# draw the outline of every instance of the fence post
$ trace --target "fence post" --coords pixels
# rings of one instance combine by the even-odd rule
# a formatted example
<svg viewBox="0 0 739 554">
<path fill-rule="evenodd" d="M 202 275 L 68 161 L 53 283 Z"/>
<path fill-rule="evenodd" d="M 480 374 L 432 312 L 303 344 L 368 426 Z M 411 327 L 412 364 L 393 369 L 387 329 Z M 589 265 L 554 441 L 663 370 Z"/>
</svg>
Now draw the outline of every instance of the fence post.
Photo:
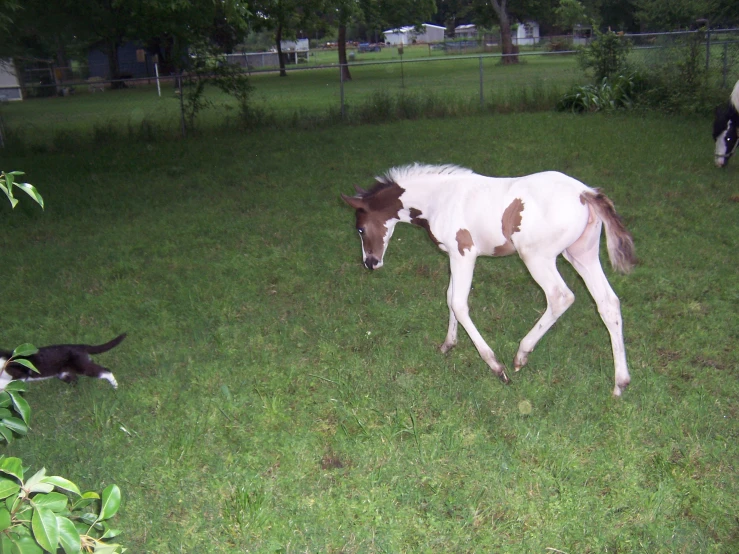
<svg viewBox="0 0 739 554">
<path fill-rule="evenodd" d="M 710 28 L 707 24 L 706 39 L 706 64 L 705 68 L 707 72 L 708 71 L 710 63 L 710 49 L 711 43 L 710 45 L 711 32 Z"/>
<path fill-rule="evenodd" d="M 340 82 L 340 104 L 341 118 L 344 122 L 346 114 L 345 109 L 344 84 L 344 64 L 339 64 Z"/>
<path fill-rule="evenodd" d="M 722 86 L 724 89 L 727 85 L 728 63 L 728 42 L 724 42 L 723 47 L 723 58 L 722 81 Z"/>
<path fill-rule="evenodd" d="M 177 70 L 176 77 L 178 85 L 180 101 L 181 115 L 181 129 L 182 137 L 185 138 L 186 136 L 186 126 L 184 104 L 183 92 L 182 79 L 182 74 L 181 70 Z"/>
<path fill-rule="evenodd" d="M 482 111 L 484 108 L 484 90 L 483 67 L 483 58 L 481 55 L 479 58 L 479 79 L 480 101 L 480 107 Z"/>
</svg>

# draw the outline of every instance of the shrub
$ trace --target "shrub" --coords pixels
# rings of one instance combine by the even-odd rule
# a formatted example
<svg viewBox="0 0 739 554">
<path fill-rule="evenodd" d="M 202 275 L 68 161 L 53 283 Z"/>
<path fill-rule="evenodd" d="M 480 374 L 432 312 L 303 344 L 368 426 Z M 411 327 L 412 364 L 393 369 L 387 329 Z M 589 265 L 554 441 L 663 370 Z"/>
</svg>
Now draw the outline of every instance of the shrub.
<svg viewBox="0 0 739 554">
<path fill-rule="evenodd" d="M 627 58 L 632 48 L 631 42 L 621 34 L 610 31 L 603 33 L 595 30 L 595 39 L 581 50 L 578 60 L 582 68 L 587 72 L 592 72 L 594 83 L 600 83 L 604 78 L 608 78 L 628 72 Z"/>
<path fill-rule="evenodd" d="M 559 101 L 557 107 L 558 111 L 570 111 L 574 113 L 593 112 L 604 110 L 629 109 L 634 106 L 634 97 L 636 93 L 638 80 L 634 74 L 616 76 L 611 79 L 604 77 L 598 85 L 592 85 L 576 86 Z"/>
</svg>

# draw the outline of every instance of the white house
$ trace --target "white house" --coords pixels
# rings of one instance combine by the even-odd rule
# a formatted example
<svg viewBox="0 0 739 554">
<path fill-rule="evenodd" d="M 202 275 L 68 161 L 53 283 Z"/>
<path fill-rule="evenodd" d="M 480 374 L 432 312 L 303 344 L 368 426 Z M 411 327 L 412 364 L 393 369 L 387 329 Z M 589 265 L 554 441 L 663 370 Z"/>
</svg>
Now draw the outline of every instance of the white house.
<svg viewBox="0 0 739 554">
<path fill-rule="evenodd" d="M 476 39 L 478 36 L 477 29 L 475 24 L 462 24 L 455 27 L 455 38 L 465 38 Z"/>
<path fill-rule="evenodd" d="M 294 61 L 297 65 L 299 57 L 306 59 L 309 51 L 309 39 L 298 39 L 294 40 L 284 40 L 279 43 L 283 54 L 289 55 L 294 58 Z"/>
<path fill-rule="evenodd" d="M 14 101 L 23 100 L 22 92 L 17 75 L 15 65 L 12 60 L 6 59 L 0 59 L 0 101 Z"/>
<path fill-rule="evenodd" d="M 385 42 L 390 45 L 406 45 L 414 43 L 427 43 L 444 42 L 445 27 L 431 24 L 421 24 L 422 31 L 418 32 L 414 26 L 406 26 L 396 29 L 384 30 Z"/>
<path fill-rule="evenodd" d="M 532 21 L 527 21 L 518 25 L 515 35 L 512 37 L 514 45 L 533 45 L 539 43 L 540 38 L 539 23 Z"/>
</svg>

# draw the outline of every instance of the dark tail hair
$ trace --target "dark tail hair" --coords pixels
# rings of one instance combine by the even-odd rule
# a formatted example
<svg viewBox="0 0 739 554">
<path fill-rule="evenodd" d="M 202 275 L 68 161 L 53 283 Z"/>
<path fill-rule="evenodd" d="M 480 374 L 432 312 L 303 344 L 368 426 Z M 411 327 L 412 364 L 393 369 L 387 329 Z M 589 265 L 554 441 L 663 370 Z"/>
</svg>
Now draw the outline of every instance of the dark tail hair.
<svg viewBox="0 0 739 554">
<path fill-rule="evenodd" d="M 126 333 L 124 333 L 110 341 L 104 344 L 95 346 L 86 346 L 86 352 L 89 354 L 98 354 L 106 352 L 112 349 L 121 343 L 126 337 Z"/>
<path fill-rule="evenodd" d="M 625 227 L 612 202 L 608 197 L 596 189 L 596 193 L 586 192 L 581 195 L 582 201 L 592 207 L 603 222 L 605 228 L 607 248 L 612 267 L 619 272 L 626 274 L 632 270 L 637 261 L 632 236 Z"/>
</svg>

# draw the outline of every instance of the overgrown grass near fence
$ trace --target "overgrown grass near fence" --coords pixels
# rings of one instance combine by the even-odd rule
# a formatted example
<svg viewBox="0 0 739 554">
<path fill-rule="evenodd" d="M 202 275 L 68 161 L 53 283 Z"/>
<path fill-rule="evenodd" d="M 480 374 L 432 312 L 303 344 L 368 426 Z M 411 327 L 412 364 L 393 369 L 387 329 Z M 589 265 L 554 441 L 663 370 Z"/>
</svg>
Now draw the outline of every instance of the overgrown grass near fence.
<svg viewBox="0 0 739 554">
<path fill-rule="evenodd" d="M 119 348 L 95 358 L 114 372 L 121 386 L 114 392 L 106 382 L 82 379 L 75 387 L 53 380 L 33 384 L 27 397 L 34 409 L 33 440 L 16 441 L 4 452 L 95 490 L 115 481 L 125 496 L 116 526 L 130 552 L 184 553 L 283 552 L 649 552 L 735 552 L 739 547 L 739 396 L 736 258 L 737 238 L 736 166 L 720 172 L 713 165 L 708 119 L 650 115 L 575 116 L 549 113 L 501 115 L 324 129 L 235 133 L 169 142 L 104 144 L 97 150 L 3 156 L 7 169 L 23 169 L 47 199 L 44 213 L 27 202 L 2 214 L 2 345 L 10 348 L 20 343 L 103 342 L 125 330 L 130 335 Z M 391 166 L 415 161 L 462 164 L 488 174 L 513 175 L 557 168 L 605 190 L 634 236 L 639 264 L 629 277 L 606 272 L 621 299 L 632 384 L 621 399 L 612 399 L 613 369 L 608 335 L 582 282 L 565 262 L 559 266 L 578 300 L 545 337 L 510 387 L 493 378 L 462 330 L 458 347 L 445 357 L 437 349 L 446 331 L 447 260 L 418 228 L 398 226 L 381 271 L 364 270 L 352 213 L 338 198 Z M 510 364 L 519 342 L 544 309 L 544 297 L 517 258 L 479 259 L 471 300 L 473 318 L 500 358 Z"/>
<path fill-rule="evenodd" d="M 583 79 L 573 56 L 530 56 L 516 67 L 500 65 L 499 58 L 487 57 L 482 59 L 483 105 L 480 101 L 480 58 L 469 58 L 382 64 L 351 64 L 352 80 L 344 83 L 345 119 L 350 122 L 379 121 L 381 113 L 371 113 L 379 98 L 388 98 L 391 103 L 403 102 L 421 116 L 463 115 L 483 111 L 506 111 L 551 109 L 566 88 Z M 34 99 L 2 106 L 0 112 L 4 120 L 9 144 L 62 146 L 92 138 L 99 144 L 112 136 L 128 135 L 133 141 L 157 136 L 172 137 L 180 134 L 180 100 L 170 80 L 162 82 L 160 98 L 153 80 L 152 84 L 138 83 L 134 88 L 91 93 L 84 84 L 72 96 Z M 292 70 L 284 79 L 274 72 L 253 73 L 250 80 L 254 87 L 250 125 L 320 126 L 336 122 L 341 116 L 341 86 L 337 67 L 307 70 Z M 212 106 L 199 113 L 197 125 L 201 132 L 241 124 L 235 100 L 211 88 L 206 95 Z M 431 104 L 437 106 L 430 113 L 424 110 Z M 402 118 L 402 114 L 394 114 L 390 119 Z"/>
</svg>

